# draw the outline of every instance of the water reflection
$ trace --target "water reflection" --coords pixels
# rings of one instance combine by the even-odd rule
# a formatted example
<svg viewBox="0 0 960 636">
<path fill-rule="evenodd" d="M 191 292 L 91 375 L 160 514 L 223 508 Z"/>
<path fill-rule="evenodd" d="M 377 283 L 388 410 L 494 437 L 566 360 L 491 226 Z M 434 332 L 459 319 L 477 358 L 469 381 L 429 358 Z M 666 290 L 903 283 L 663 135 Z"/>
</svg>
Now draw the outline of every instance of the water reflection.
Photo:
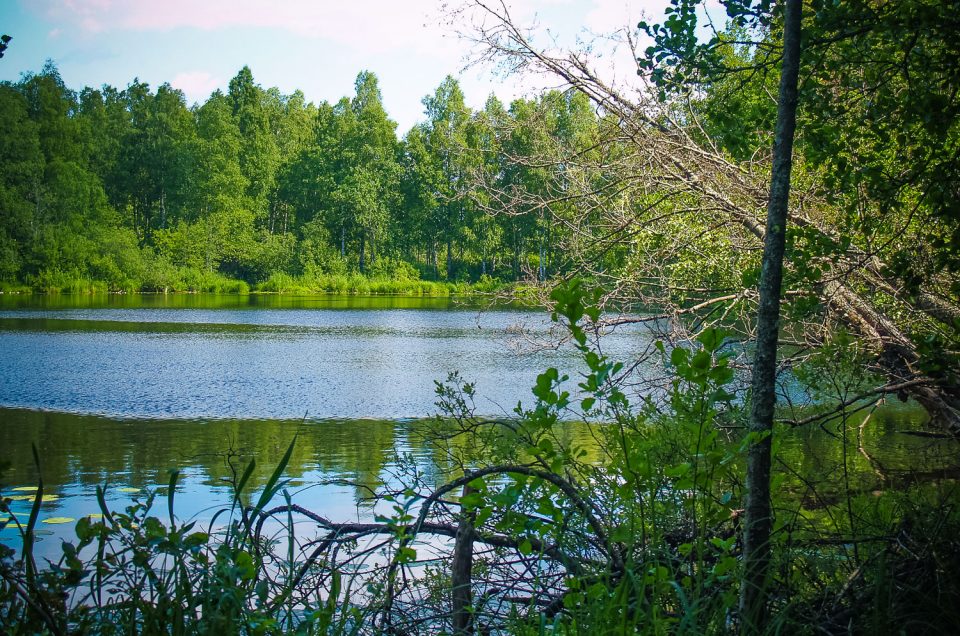
<svg viewBox="0 0 960 636">
<path fill-rule="evenodd" d="M 407 453 L 423 474 L 439 481 L 457 468 L 449 453 L 424 442 L 425 417 L 436 412 L 433 383 L 455 370 L 477 385 L 479 414 L 500 416 L 521 400 L 528 403 L 536 374 L 550 365 L 566 370 L 576 381 L 577 357 L 568 347 L 521 356 L 508 344 L 522 322 L 528 336 L 550 341 L 550 324 L 544 314 L 503 307 L 485 311 L 457 306 L 448 298 L 170 295 L 0 297 L 0 406 L 0 451 L 0 460 L 11 463 L 1 480 L 6 486 L 27 488 L 38 483 L 30 446 L 39 448 L 47 494 L 59 497 L 43 504 L 41 519 L 97 513 L 95 486 L 107 482 L 109 505 L 121 508 L 148 489 L 163 489 L 173 468 L 182 472 L 176 507 L 181 517 L 203 519 L 229 501 L 229 483 L 251 458 L 257 460 L 250 491 L 261 489 L 295 435 L 298 439 L 287 472 L 297 502 L 341 521 L 371 518 L 364 499 L 398 469 L 397 456 Z M 806 498 L 805 504 L 814 508 L 837 496 L 842 486 L 859 492 L 902 487 L 906 480 L 957 478 L 956 442 L 908 435 L 925 427 L 925 413 L 912 405 L 881 407 L 863 427 L 864 411 L 841 427 L 838 421 L 777 432 L 784 491 Z M 629 360 L 650 346 L 651 333 L 634 324 L 605 339 L 604 350 L 612 359 Z M 594 438 L 587 426 L 568 422 L 557 435 L 585 449 L 588 460 L 601 460 Z M 461 440 L 455 454 L 466 457 L 477 451 Z M 30 507 L 27 500 L 14 502 L 21 515 Z M 7 542 L 15 531 L 8 527 L 0 538 Z M 56 532 L 70 533 L 72 523 Z"/>
<path fill-rule="evenodd" d="M 295 435 L 297 439 L 286 474 L 297 503 L 339 520 L 370 519 L 369 493 L 392 479 L 399 455 L 407 455 L 427 479 L 443 480 L 458 468 L 451 455 L 470 461 L 473 450 L 463 438 L 442 449 L 429 441 L 429 432 L 444 432 L 443 424 L 435 420 L 141 420 L 16 409 L 0 409 L 0 460 L 10 464 L 2 477 L 5 494 L 12 488 L 36 486 L 38 477 L 30 446 L 35 443 L 40 454 L 46 493 L 59 498 L 43 504 L 41 518 L 60 517 L 75 518 L 98 511 L 95 486 L 107 483 L 109 504 L 117 510 L 148 489 L 164 490 L 172 468 L 181 472 L 181 485 L 177 495 L 177 513 L 183 518 L 209 519 L 214 509 L 230 502 L 230 483 L 252 458 L 257 462 L 251 478 L 250 495 L 263 487 Z M 843 466 L 846 461 L 849 487 L 857 491 L 903 487 L 903 479 L 956 479 L 956 442 L 906 434 L 923 428 L 925 414 L 910 406 L 879 409 L 858 436 L 860 419 L 848 422 L 848 444 L 814 426 L 779 433 L 784 488 L 803 497 L 821 498 L 804 502 L 812 508 L 827 503 L 843 484 Z M 586 424 L 565 423 L 557 437 L 584 450 L 588 461 L 602 461 L 595 438 Z M 26 516 L 30 501 L 16 501 L 14 510 Z M 4 530 L 4 541 L 15 537 L 14 529 Z M 66 537 L 72 529 L 71 523 L 60 531 Z"/>
<path fill-rule="evenodd" d="M 488 300 L 481 296 L 462 297 L 450 296 L 439 297 L 392 295 L 348 295 L 326 294 L 319 295 L 259 294 L 196 294 L 186 293 L 164 294 L 139 293 L 135 294 L 85 294 L 75 295 L 59 294 L 41 295 L 19 294 L 0 294 L 0 309 L 7 310 L 38 309 L 48 310 L 121 308 L 126 309 L 152 308 L 197 309 L 402 309 L 407 308 L 444 310 L 454 308 L 487 306 Z"/>
<path fill-rule="evenodd" d="M 862 410 L 845 419 L 838 417 L 820 425 L 816 424 L 777 431 L 781 471 L 784 475 L 784 487 L 807 498 L 807 506 L 818 507 L 831 503 L 843 491 L 862 493 L 891 489 L 900 490 L 917 483 L 936 481 L 953 481 L 960 477 L 960 447 L 955 439 L 927 435 L 928 414 L 916 404 L 884 404 L 873 410 Z"/>
<path fill-rule="evenodd" d="M 0 318 L 0 405 L 99 414 L 121 417 L 202 418 L 297 418 L 307 413 L 312 417 L 382 418 L 423 417 L 435 413 L 434 383 L 455 370 L 478 387 L 480 414 L 501 415 L 527 396 L 538 372 L 549 366 L 576 368 L 577 361 L 571 347 L 519 356 L 510 343 L 520 322 L 531 336 L 550 340 L 551 323 L 543 313 L 500 308 L 483 311 L 449 307 L 450 299 L 409 298 L 267 297 L 175 296 L 105 297 L 106 305 L 84 306 L 83 296 L 68 304 L 57 297 L 41 297 L 13 308 L 21 298 L 3 298 Z M 650 343 L 650 335 L 641 327 L 622 330 L 606 340 L 607 350 L 628 360 Z M 405 308 L 342 308 L 335 311 L 304 307 L 322 303 L 401 304 Z M 281 308 L 264 307 L 266 301 L 290 304 Z M 240 309 L 228 304 L 257 301 Z"/>
</svg>

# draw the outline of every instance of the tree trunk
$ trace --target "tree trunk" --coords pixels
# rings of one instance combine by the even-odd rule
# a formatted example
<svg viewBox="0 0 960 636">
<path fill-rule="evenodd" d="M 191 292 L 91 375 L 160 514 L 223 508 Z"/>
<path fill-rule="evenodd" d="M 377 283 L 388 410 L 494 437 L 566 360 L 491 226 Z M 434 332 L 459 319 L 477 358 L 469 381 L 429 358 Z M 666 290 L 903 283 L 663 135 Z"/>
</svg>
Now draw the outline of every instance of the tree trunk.
<svg viewBox="0 0 960 636">
<path fill-rule="evenodd" d="M 783 56 L 778 101 L 778 111 L 773 152 L 773 165 L 760 281 L 756 347 L 752 380 L 752 405 L 749 429 L 752 439 L 749 448 L 746 482 L 745 516 L 743 546 L 744 575 L 741 582 L 740 605 L 741 631 L 745 634 L 763 633 L 767 627 L 766 599 L 772 519 L 770 496 L 771 437 L 776 397 L 776 368 L 782 275 L 792 162 L 792 151 L 796 121 L 802 6 L 802 0 L 786 0 L 785 9 Z"/>
<path fill-rule="evenodd" d="M 446 277 L 448 281 L 453 279 L 453 266 L 452 243 L 452 239 L 447 239 L 446 262 Z"/>
<path fill-rule="evenodd" d="M 160 224 L 161 228 L 167 228 L 167 214 L 165 202 L 165 191 L 161 189 L 160 202 L 160 206 L 161 220 Z"/>
<path fill-rule="evenodd" d="M 464 511 L 461 515 L 460 523 L 457 531 L 451 568 L 451 602 L 453 635 L 466 636 L 474 633 L 472 618 L 472 573 L 474 530 L 474 513 Z M 463 491 L 464 498 L 476 490 L 465 484 Z"/>
<path fill-rule="evenodd" d="M 545 263 L 546 255 L 545 257 L 546 251 L 545 245 L 543 241 L 541 241 L 539 249 L 538 274 L 538 280 L 542 282 L 546 277 Z"/>
<path fill-rule="evenodd" d="M 365 272 L 365 236 L 364 232 L 360 232 L 359 258 L 359 269 L 361 274 Z"/>
</svg>

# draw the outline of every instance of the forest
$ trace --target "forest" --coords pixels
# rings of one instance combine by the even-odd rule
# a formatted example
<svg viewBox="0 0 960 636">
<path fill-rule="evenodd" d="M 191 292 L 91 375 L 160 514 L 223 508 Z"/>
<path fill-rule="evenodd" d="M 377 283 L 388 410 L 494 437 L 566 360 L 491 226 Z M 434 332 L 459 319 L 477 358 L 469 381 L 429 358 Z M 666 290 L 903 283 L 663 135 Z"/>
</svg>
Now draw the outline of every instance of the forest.
<svg viewBox="0 0 960 636">
<path fill-rule="evenodd" d="M 392 281 L 405 290 L 417 289 L 416 280 L 491 284 L 495 281 L 544 280 L 561 270 L 554 249 L 559 228 L 542 209 L 509 210 L 494 216 L 477 178 L 487 174 L 503 186 L 539 190 L 547 188 L 543 172 L 506 161 L 508 156 L 526 156 L 552 138 L 583 139 L 598 122 L 585 96 L 556 92 L 514 102 L 508 109 L 491 95 L 482 112 L 470 111 L 456 79 L 449 77 L 423 100 L 426 120 L 398 139 L 396 125 L 384 110 L 376 75 L 365 71 L 356 76 L 356 94 L 334 103 L 308 104 L 300 91 L 289 95 L 259 86 L 246 66 L 230 81 L 228 93 L 214 92 L 207 101 L 188 109 L 183 94 L 166 83 L 155 90 L 136 80 L 122 90 L 107 86 L 71 91 L 50 62 L 40 72 L 2 86 L 3 217 L 0 229 L 0 285 L 44 291 L 293 291 L 347 291 L 368 290 L 363 278 Z"/>
<path fill-rule="evenodd" d="M 247 67 L 204 103 L 191 108 L 170 85 L 69 90 L 53 66 L 0 88 L 3 173 L 0 272 L 5 291 L 200 291 L 445 293 L 478 290 L 533 298 L 551 313 L 553 346 L 574 352 L 579 366 L 544 368 L 525 400 L 500 418 L 479 415 L 477 384 L 455 372 L 435 382 L 438 412 L 411 445 L 434 460 L 427 469 L 399 451 L 381 484 L 369 465 L 354 485 L 377 511 L 371 520 L 341 520 L 294 502 L 285 471 L 306 471 L 298 436 L 243 465 L 233 456 L 215 470 L 232 497 L 207 529 L 178 517 L 173 506 L 180 473 L 121 512 L 107 505 L 107 485 L 95 486 L 100 513 L 76 521 L 76 538 L 41 576 L 31 548 L 44 484 L 30 491 L 22 560 L 3 554 L 0 619 L 24 632 L 117 633 L 120 622 L 135 633 L 772 634 L 951 633 L 960 622 L 960 497 L 956 446 L 960 432 L 960 22 L 957 0 L 722 0 L 726 22 L 717 25 L 701 0 L 671 0 L 664 17 L 615 33 L 635 61 L 626 84 L 601 72 L 592 46 L 562 47 L 513 17 L 506 3 L 471 0 L 451 7 L 451 21 L 475 45 L 474 62 L 550 78 L 561 87 L 505 105 L 493 97 L 474 112 L 451 76 L 423 100 L 425 119 L 399 139 L 372 73 L 359 73 L 354 96 L 318 105 L 259 86 Z M 890 425 L 892 436 L 917 442 L 909 469 L 878 460 L 867 442 L 899 407 L 921 415 Z M 603 337 L 639 325 L 651 338 L 634 359 L 614 360 Z M 784 439 L 820 435 L 800 456 L 783 452 Z"/>
</svg>

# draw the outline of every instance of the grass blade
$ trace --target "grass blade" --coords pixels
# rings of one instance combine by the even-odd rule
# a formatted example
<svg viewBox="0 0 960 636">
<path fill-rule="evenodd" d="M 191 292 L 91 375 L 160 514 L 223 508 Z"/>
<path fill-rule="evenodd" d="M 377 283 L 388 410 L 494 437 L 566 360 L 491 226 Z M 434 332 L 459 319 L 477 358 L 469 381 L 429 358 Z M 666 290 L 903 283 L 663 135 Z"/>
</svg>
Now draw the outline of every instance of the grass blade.
<svg viewBox="0 0 960 636">
<path fill-rule="evenodd" d="M 275 495 L 283 485 L 278 483 L 290 460 L 296 442 L 297 436 L 295 435 L 284 455 L 276 467 L 265 487 L 255 507 L 256 511 L 260 512 Z"/>
<path fill-rule="evenodd" d="M 168 510 L 170 522 L 170 528 L 172 532 L 175 528 L 174 501 L 175 490 L 179 475 L 179 470 L 170 470 L 170 479 L 168 487 Z"/>
<path fill-rule="evenodd" d="M 29 583 L 33 586 L 36 573 L 36 565 L 33 553 L 35 538 L 34 530 L 37 522 L 44 492 L 44 487 L 41 466 L 38 451 L 35 444 L 31 445 L 34 461 L 38 475 L 38 487 L 36 491 L 25 531 L 23 537 L 23 556 L 27 569 L 27 575 Z"/>
</svg>

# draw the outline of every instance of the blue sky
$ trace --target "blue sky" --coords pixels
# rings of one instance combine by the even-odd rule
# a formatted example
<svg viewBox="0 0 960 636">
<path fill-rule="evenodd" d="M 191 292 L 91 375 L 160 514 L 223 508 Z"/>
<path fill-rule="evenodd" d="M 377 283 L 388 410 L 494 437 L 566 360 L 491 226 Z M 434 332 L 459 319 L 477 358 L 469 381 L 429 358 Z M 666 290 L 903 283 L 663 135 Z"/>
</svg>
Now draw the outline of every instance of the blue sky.
<svg viewBox="0 0 960 636">
<path fill-rule="evenodd" d="M 49 57 L 56 63 L 66 84 L 75 89 L 106 84 L 124 88 L 136 77 L 155 88 L 166 81 L 185 92 L 188 104 L 205 100 L 214 89 L 224 89 L 243 64 L 251 67 L 256 81 L 265 87 L 277 86 L 284 94 L 300 88 L 310 102 L 333 101 L 352 93 L 354 79 L 360 70 L 370 70 L 378 74 L 387 112 L 398 122 L 401 135 L 422 117 L 421 98 L 432 92 L 448 73 L 460 78 L 470 104 L 479 108 L 491 91 L 505 100 L 541 89 L 542 78 L 503 78 L 488 70 L 473 68 L 461 73 L 469 48 L 444 17 L 442 0 L 354 0 L 346 2 L 319 0 L 0 0 L 0 31 L 14 37 L 0 65 L 0 80 L 17 81 L 23 72 L 38 71 Z M 563 45 L 626 25 L 634 25 L 642 16 L 659 17 L 668 0 L 516 0 L 509 3 L 517 22 L 537 24 Z M 620 76 L 630 78 L 630 56 L 607 54 Z"/>
</svg>

